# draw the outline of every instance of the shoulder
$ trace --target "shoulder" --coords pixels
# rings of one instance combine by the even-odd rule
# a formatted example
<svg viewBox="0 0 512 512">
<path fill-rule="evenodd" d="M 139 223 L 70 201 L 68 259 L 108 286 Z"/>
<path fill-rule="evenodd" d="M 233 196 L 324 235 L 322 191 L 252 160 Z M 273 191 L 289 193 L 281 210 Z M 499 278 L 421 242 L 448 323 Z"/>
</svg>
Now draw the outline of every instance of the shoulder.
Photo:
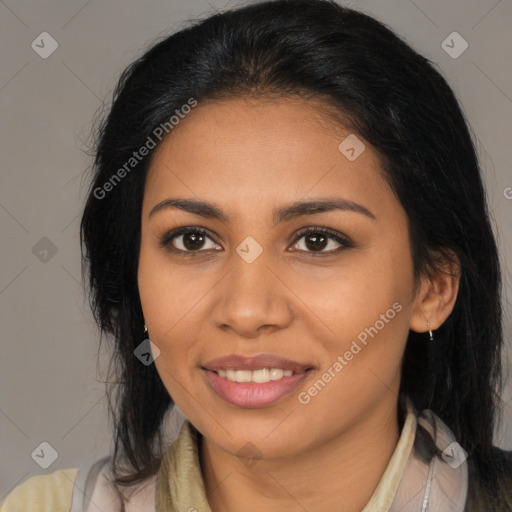
<svg viewBox="0 0 512 512">
<path fill-rule="evenodd" d="M 47 475 L 33 476 L 15 488 L 7 497 L 0 509 L 0 512 L 41 512 L 50 510 L 53 512 L 69 512 L 71 507 L 74 483 L 78 472 L 78 468 L 67 469 L 59 470 Z"/>
</svg>

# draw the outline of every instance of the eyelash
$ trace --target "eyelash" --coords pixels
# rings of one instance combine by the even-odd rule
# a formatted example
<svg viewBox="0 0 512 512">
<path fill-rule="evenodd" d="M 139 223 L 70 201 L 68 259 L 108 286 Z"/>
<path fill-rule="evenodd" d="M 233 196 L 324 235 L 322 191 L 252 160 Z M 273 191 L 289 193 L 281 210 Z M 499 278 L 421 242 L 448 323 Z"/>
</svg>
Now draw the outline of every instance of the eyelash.
<svg viewBox="0 0 512 512">
<path fill-rule="evenodd" d="M 323 256 L 335 254 L 349 248 L 353 248 L 354 244 L 346 237 L 331 229 L 324 227 L 313 227 L 305 228 L 296 233 L 292 245 L 295 245 L 302 238 L 310 234 L 323 234 L 340 244 L 342 246 L 334 250 L 326 251 L 300 251 L 312 256 Z M 205 251 L 200 249 L 196 251 L 186 251 L 173 247 L 171 243 L 175 238 L 183 234 L 190 233 L 197 233 L 206 236 L 216 243 L 205 228 L 190 226 L 186 226 L 175 229 L 163 235 L 160 240 L 160 246 L 168 250 L 173 253 L 181 253 L 181 255 L 188 257 L 193 257 Z"/>
</svg>

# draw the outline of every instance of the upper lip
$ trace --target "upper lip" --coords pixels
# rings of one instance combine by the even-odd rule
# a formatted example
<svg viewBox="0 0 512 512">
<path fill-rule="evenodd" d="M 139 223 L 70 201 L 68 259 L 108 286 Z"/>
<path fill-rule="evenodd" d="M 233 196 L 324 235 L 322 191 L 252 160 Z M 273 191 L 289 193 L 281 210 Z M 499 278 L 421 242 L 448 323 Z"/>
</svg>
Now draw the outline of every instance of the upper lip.
<svg viewBox="0 0 512 512">
<path fill-rule="evenodd" d="M 251 371 L 266 368 L 279 368 L 285 370 L 293 370 L 296 374 L 313 367 L 303 364 L 271 354 L 262 354 L 255 356 L 244 356 L 236 354 L 232 354 L 227 356 L 208 361 L 203 366 L 203 368 L 213 371 L 232 369 L 243 370 L 249 370 Z"/>
</svg>

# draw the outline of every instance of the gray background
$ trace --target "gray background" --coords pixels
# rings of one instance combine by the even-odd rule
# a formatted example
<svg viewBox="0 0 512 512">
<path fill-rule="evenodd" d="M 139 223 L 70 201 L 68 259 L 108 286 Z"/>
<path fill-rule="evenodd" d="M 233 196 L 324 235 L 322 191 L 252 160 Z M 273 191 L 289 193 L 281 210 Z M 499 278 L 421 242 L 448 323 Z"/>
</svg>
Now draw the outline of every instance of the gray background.
<svg viewBox="0 0 512 512">
<path fill-rule="evenodd" d="M 99 338 L 80 282 L 79 219 L 87 183 L 82 178 L 92 159 L 87 155 L 94 116 L 111 97 L 112 89 L 121 71 L 153 41 L 184 26 L 185 21 L 237 3 L 200 0 L 101 1 L 95 0 L 56 0 L 44 2 L 7 0 L 0 2 L 0 31 L 2 54 L 0 85 L 2 181 L 0 192 L 1 255 L 0 285 L 1 337 L 0 382 L 0 502 L 14 486 L 34 475 L 76 466 L 108 453 L 111 441 L 104 397 L 105 364 L 110 354 L 103 347 L 98 368 Z M 504 297 L 506 342 L 511 343 L 512 180 L 511 163 L 512 89 L 510 64 L 512 8 L 511 0 L 370 0 L 349 3 L 386 23 L 429 59 L 436 62 L 459 97 L 476 136 L 501 252 L 508 299 Z M 509 383 L 504 395 L 504 425 L 496 432 L 496 444 L 512 450 L 512 391 Z M 457 59 L 452 57 L 442 48 L 442 42 L 456 30 L 470 45 Z M 44 470 L 30 456 L 45 440 L 59 453 L 57 459 Z M 48 52 L 50 40 L 37 37 L 46 31 L 59 43 L 56 51 L 44 60 L 30 45 L 34 41 Z M 446 43 L 460 50 L 460 40 Z"/>
</svg>

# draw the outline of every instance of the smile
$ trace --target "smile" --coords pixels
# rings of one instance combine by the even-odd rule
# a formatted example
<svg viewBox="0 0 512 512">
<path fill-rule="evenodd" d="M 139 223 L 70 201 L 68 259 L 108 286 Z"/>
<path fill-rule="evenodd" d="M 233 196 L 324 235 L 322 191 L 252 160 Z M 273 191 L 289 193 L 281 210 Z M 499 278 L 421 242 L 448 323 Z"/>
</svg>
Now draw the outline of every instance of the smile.
<svg viewBox="0 0 512 512">
<path fill-rule="evenodd" d="M 244 382 L 265 383 L 282 379 L 284 377 L 290 377 L 295 373 L 291 370 L 287 370 L 279 368 L 264 368 L 251 371 L 249 370 L 236 370 L 232 369 L 222 370 L 218 370 L 217 374 L 221 377 L 225 378 L 232 382 L 236 382 L 240 383 Z"/>
<path fill-rule="evenodd" d="M 243 408 L 259 408 L 272 405 L 297 391 L 306 379 L 314 371 L 310 368 L 295 373 L 291 370 L 285 370 L 278 368 L 250 370 L 237 370 L 231 369 L 213 371 L 203 368 L 202 371 L 206 378 L 207 384 L 219 398 L 233 406 Z"/>
</svg>

